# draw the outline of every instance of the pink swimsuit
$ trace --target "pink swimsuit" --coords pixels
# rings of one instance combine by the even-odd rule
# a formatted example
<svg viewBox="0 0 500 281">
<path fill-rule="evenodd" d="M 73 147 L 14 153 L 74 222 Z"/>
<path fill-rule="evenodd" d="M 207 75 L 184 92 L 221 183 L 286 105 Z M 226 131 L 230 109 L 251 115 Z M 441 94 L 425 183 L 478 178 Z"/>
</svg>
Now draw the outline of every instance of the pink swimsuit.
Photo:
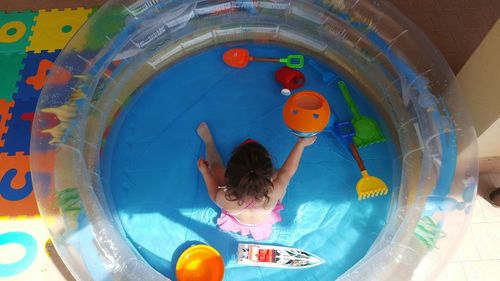
<svg viewBox="0 0 500 281">
<path fill-rule="evenodd" d="M 279 200 L 275 207 L 264 221 L 260 223 L 256 224 L 246 224 L 239 221 L 236 217 L 240 213 L 245 210 L 250 209 L 255 206 L 255 202 L 250 203 L 250 204 L 235 214 L 231 214 L 224 210 L 221 211 L 221 216 L 217 219 L 217 223 L 222 230 L 229 232 L 241 233 L 241 235 L 251 235 L 254 240 L 264 240 L 269 238 L 272 232 L 272 227 L 274 223 L 283 221 L 279 212 L 284 209 L 284 207 Z"/>
<path fill-rule="evenodd" d="M 246 206 L 241 210 L 234 214 L 230 214 L 225 210 L 221 209 L 221 216 L 217 219 L 217 223 L 222 230 L 229 232 L 241 233 L 241 235 L 245 236 L 250 234 L 254 240 L 263 240 L 267 239 L 271 236 L 273 223 L 280 222 L 282 221 L 280 211 L 284 209 L 284 204 L 283 206 L 279 200 L 276 205 L 263 222 L 256 224 L 246 224 L 239 221 L 236 217 L 238 215 L 245 210 L 250 209 L 254 207 L 256 202 L 254 201 Z M 258 143 L 252 139 L 248 139 L 243 142 L 239 145 L 243 145 L 247 143 Z M 218 188 L 226 188 L 222 186 Z"/>
</svg>

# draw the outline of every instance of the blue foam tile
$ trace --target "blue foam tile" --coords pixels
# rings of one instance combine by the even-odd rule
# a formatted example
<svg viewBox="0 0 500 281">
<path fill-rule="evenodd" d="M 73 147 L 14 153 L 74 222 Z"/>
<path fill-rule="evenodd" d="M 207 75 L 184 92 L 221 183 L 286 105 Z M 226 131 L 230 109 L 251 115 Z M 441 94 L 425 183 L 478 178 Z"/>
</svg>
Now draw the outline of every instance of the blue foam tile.
<svg viewBox="0 0 500 281">
<path fill-rule="evenodd" d="M 40 88 L 35 88 L 35 85 L 31 84 L 26 80 L 29 78 L 38 75 L 44 75 L 48 74 L 48 70 L 44 71 L 47 73 L 41 73 L 45 70 L 40 68 L 40 64 L 43 60 L 47 60 L 53 63 L 59 55 L 60 51 L 50 52 L 43 51 L 45 52 L 38 53 L 28 52 L 26 57 L 24 60 L 24 69 L 20 71 L 21 79 L 18 83 L 18 92 L 13 99 L 20 100 L 25 100 L 38 99 L 39 96 L 42 89 Z"/>
<path fill-rule="evenodd" d="M 27 155 L 29 154 L 30 144 L 31 127 L 32 123 L 30 120 L 23 120 L 23 115 L 32 113 L 36 110 L 37 99 L 32 99 L 28 100 L 15 100 L 15 103 L 11 110 L 12 118 L 5 123 L 9 128 L 7 132 L 4 136 L 4 146 L 0 148 L 0 152 L 6 152 L 10 155 L 13 155 L 17 152 L 23 152 Z"/>
</svg>

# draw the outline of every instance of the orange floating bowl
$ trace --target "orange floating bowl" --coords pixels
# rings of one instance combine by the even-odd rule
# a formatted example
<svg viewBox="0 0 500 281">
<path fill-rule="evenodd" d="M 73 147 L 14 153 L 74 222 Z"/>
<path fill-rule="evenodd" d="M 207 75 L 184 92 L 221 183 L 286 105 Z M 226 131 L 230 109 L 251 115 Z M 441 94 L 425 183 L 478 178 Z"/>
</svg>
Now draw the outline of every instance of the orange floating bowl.
<svg viewBox="0 0 500 281">
<path fill-rule="evenodd" d="M 179 258 L 176 265 L 176 276 L 178 281 L 222 281 L 224 274 L 224 263 L 220 253 L 211 246 L 199 244 L 201 245 L 195 245 L 190 247 L 183 252 Z"/>
<path fill-rule="evenodd" d="M 296 135 L 303 137 L 308 137 L 313 136 L 325 129 L 328 124 L 330 117 L 330 107 L 326 99 L 320 94 L 314 91 L 309 90 L 305 90 L 295 94 L 288 99 L 284 106 L 283 115 L 285 123 Z"/>
</svg>

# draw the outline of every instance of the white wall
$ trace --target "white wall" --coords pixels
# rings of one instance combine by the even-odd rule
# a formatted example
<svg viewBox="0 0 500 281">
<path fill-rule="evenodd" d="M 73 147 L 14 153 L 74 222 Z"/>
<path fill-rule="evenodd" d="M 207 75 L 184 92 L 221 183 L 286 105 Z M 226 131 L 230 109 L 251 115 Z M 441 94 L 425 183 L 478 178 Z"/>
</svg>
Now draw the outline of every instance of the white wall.
<svg viewBox="0 0 500 281">
<path fill-rule="evenodd" d="M 457 76 L 471 114 L 478 137 L 479 157 L 484 158 L 500 156 L 500 18 L 487 35 L 483 41 L 463 67 Z"/>
</svg>

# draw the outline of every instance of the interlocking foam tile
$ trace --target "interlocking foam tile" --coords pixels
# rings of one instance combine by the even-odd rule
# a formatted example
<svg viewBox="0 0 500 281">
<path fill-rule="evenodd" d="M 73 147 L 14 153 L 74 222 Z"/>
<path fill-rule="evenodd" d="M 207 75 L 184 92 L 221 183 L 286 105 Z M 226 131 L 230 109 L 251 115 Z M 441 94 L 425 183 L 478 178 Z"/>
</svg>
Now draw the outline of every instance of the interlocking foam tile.
<svg viewBox="0 0 500 281">
<path fill-rule="evenodd" d="M 32 26 L 35 24 L 34 17 L 39 13 L 35 12 L 31 12 L 9 13 L 0 12 L 0 53 L 24 53 L 26 48 L 29 44 L 29 37 L 32 32 Z"/>
<path fill-rule="evenodd" d="M 54 182 L 50 173 L 54 170 L 55 152 L 53 151 L 43 153 L 39 152 L 34 152 L 28 157 L 22 154 L 11 156 L 3 154 L 0 157 L 7 158 L 8 160 L 6 166 L 0 166 L 0 179 L 2 183 L 0 190 L 4 190 L 13 188 L 17 188 L 23 184 L 15 181 L 9 181 L 10 174 L 1 174 L 10 168 L 19 170 L 19 167 L 25 167 L 30 164 L 28 160 L 34 157 L 37 159 L 36 165 L 30 167 L 31 169 L 31 176 L 37 179 L 39 191 L 37 195 L 46 200 L 53 197 L 55 197 L 48 202 L 54 202 L 53 207 L 57 208 L 54 189 Z M 21 200 L 15 201 L 8 200 L 1 195 L 0 196 L 0 217 L 10 217 L 24 215 L 31 216 L 39 214 L 34 193 L 32 191 L 28 196 Z"/>
<path fill-rule="evenodd" d="M 11 119 L 6 121 L 8 128 L 7 134 L 4 135 L 4 146 L 0 148 L 0 152 L 5 152 L 10 155 L 14 155 L 18 152 L 23 152 L 27 155 L 29 154 L 29 150 L 32 120 L 26 117 L 26 115 L 35 112 L 37 101 L 35 98 L 30 100 L 16 100 L 14 106 L 10 109 Z"/>
<path fill-rule="evenodd" d="M 14 106 L 14 102 L 12 101 L 8 102 L 2 99 L 0 99 L 0 147 L 3 147 L 5 144 L 3 137 L 7 133 L 8 129 L 6 122 L 11 119 L 12 115 L 10 113 L 10 109 Z"/>
<path fill-rule="evenodd" d="M 39 138 L 37 149 L 39 153 L 46 153 L 52 151 L 57 148 L 53 145 L 49 142 L 54 138 L 49 132 L 43 131 L 48 128 L 53 128 L 57 126 L 60 122 L 57 118 L 55 114 L 49 113 L 40 112 L 37 119 L 38 125 L 38 131 L 32 131 L 32 136 L 35 136 Z M 25 119 L 27 119 L 27 113 L 22 116 Z"/>
<path fill-rule="evenodd" d="M 65 270 L 60 271 L 58 268 L 65 268 L 62 262 L 51 245 L 47 243 L 49 236 L 45 223 L 55 223 L 47 218 L 43 220 L 38 216 L 30 217 L 24 216 L 13 218 L 0 218 L 0 246 L 9 244 L 17 246 L 2 247 L 2 262 L 0 265 L 0 280 L 18 281 L 35 280 L 74 280 L 70 274 L 64 274 Z"/>
<path fill-rule="evenodd" d="M 48 52 L 44 51 L 39 53 L 28 52 L 26 57 L 24 61 L 24 69 L 20 71 L 21 78 L 18 84 L 18 92 L 15 96 L 15 100 L 28 100 L 33 98 L 37 99 L 45 82 L 48 73 L 52 64 L 60 53 L 60 51 L 52 52 Z"/>
<path fill-rule="evenodd" d="M 30 173 L 30 165 L 29 156 L 21 152 L 19 152 L 12 156 L 7 155 L 7 153 L 0 153 L 0 196 L 9 201 L 19 201 L 29 196 L 32 191 L 32 185 Z"/>
<path fill-rule="evenodd" d="M 8 216 L 10 217 L 22 215 L 26 215 L 31 216 L 39 214 L 38 208 L 37 206 L 35 194 L 32 191 L 28 196 L 23 199 L 19 201 L 11 201 L 6 199 L 2 196 L 0 196 L 0 216 Z M 0 189 L 6 188 L 10 188 L 8 184 L 6 180 L 6 187 L 0 187 Z"/>
<path fill-rule="evenodd" d="M 32 160 L 34 159 L 38 160 L 31 167 L 32 176 L 37 178 L 37 179 L 40 184 L 39 196 L 44 198 L 48 196 L 50 192 L 54 190 L 53 182 L 51 176 L 51 174 L 54 170 L 56 152 L 53 150 L 49 151 L 33 151 L 30 156 Z"/>
<path fill-rule="evenodd" d="M 109 42 L 106 36 L 112 37 L 122 31 L 125 24 L 126 17 L 123 16 L 122 10 L 118 7 L 102 11 L 101 17 L 102 18 L 92 22 L 91 28 L 87 29 L 84 38 L 80 37 L 80 41 L 76 45 L 82 48 L 78 50 L 99 50 L 105 46 Z M 94 10 L 90 16 L 96 11 Z"/>
<path fill-rule="evenodd" d="M 52 52 L 59 49 L 63 49 L 67 43 L 75 33 L 87 19 L 92 10 L 88 9 L 79 8 L 75 10 L 68 9 L 60 10 L 49 10 L 51 11 L 40 10 L 38 16 L 35 17 L 36 24 L 32 29 L 33 33 L 30 39 L 30 45 L 25 49 L 28 51 L 32 51 L 38 53 L 44 50 Z"/>
<path fill-rule="evenodd" d="M 34 227 L 34 218 L 22 217 L 23 218 L 10 219 L 0 218 L 0 246 L 11 244 L 17 245 L 17 247 L 3 247 L 2 252 L 3 259 L 7 258 L 7 262 L 3 261 L 0 265 L 0 278 L 6 278 L 9 280 L 14 280 L 15 276 L 27 270 L 34 262 L 39 251 L 37 243 L 36 236 L 42 233 L 46 235 L 46 231 L 37 233 L 32 231 L 40 230 L 35 228 Z"/>
<path fill-rule="evenodd" d="M 0 99 L 4 99 L 7 101 L 13 101 L 13 95 L 18 92 L 17 85 L 17 81 L 19 81 L 21 77 L 19 73 L 23 66 L 23 60 L 26 56 L 26 53 L 21 54 L 4 54 L 0 53 Z"/>
<path fill-rule="evenodd" d="M 0 246 L 2 249 L 2 263 L 0 263 L 0 280 L 16 281 L 53 280 L 74 280 L 74 279 L 64 265 L 61 259 L 50 241 L 47 229 L 46 224 L 54 224 L 57 222 L 50 218 L 43 219 L 39 216 L 21 216 L 13 218 L 6 218 L 0 217 Z M 1 247 L 8 244 L 17 246 L 13 246 Z"/>
</svg>

